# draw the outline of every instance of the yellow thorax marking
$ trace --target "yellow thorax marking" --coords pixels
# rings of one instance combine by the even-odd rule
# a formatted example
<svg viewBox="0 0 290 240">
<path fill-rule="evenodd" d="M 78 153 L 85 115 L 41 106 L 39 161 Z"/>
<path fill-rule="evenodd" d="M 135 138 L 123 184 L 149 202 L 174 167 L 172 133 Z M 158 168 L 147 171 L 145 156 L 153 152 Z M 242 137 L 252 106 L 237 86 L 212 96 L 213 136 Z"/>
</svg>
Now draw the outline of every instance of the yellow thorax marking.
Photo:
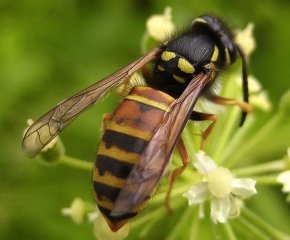
<svg viewBox="0 0 290 240">
<path fill-rule="evenodd" d="M 159 71 L 164 71 L 164 68 L 162 66 L 158 65 L 157 68 Z"/>
<path fill-rule="evenodd" d="M 193 23 L 197 22 L 202 23 L 207 23 L 207 21 L 202 18 L 196 18 L 193 22 Z"/>
<path fill-rule="evenodd" d="M 173 75 L 173 77 L 177 82 L 181 83 L 185 83 L 185 80 L 182 78 L 176 75 Z"/>
<path fill-rule="evenodd" d="M 165 61 L 168 61 L 176 57 L 176 54 L 172 52 L 168 51 L 164 51 L 161 56 L 161 59 Z"/>
<path fill-rule="evenodd" d="M 179 58 L 178 63 L 178 67 L 181 71 L 186 73 L 191 74 L 195 72 L 195 70 L 194 66 L 193 66 L 186 60 L 182 58 Z"/>
</svg>

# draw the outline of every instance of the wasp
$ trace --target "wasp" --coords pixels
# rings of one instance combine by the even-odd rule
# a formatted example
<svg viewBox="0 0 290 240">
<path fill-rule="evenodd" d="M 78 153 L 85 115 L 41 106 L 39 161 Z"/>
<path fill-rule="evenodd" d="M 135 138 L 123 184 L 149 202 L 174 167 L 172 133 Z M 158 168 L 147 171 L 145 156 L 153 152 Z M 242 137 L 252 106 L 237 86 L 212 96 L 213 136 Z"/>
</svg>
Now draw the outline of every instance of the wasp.
<svg viewBox="0 0 290 240">
<path fill-rule="evenodd" d="M 98 151 L 93 174 L 94 195 L 99 209 L 105 218 L 112 231 L 117 231 L 144 208 L 155 191 L 175 146 L 182 157 L 183 164 L 171 173 L 169 189 L 166 196 L 166 206 L 171 210 L 168 202 L 170 191 L 174 181 L 183 171 L 189 163 L 188 155 L 184 144 L 181 138 L 181 134 L 188 120 L 200 121 L 209 119 L 211 123 L 201 136 L 202 140 L 201 148 L 205 147 L 204 142 L 211 132 L 217 120 L 217 115 L 194 111 L 194 107 L 198 98 L 203 96 L 216 103 L 227 105 L 238 105 L 243 111 L 242 123 L 245 119 L 246 113 L 252 110 L 248 102 L 248 88 L 246 59 L 241 47 L 236 43 L 230 31 L 222 21 L 213 15 L 203 15 L 193 20 L 188 30 L 179 35 L 156 47 L 146 54 L 109 76 L 61 102 L 33 123 L 26 132 L 23 138 L 22 146 L 24 154 L 29 157 L 34 157 L 54 138 L 82 113 L 100 101 L 109 93 L 126 83 L 136 71 L 141 70 L 148 86 L 134 86 L 117 108 L 113 114 L 103 120 L 105 130 Z M 225 98 L 216 95 L 212 90 L 212 86 L 217 78 L 219 73 L 235 62 L 239 56 L 242 61 L 242 71 L 243 101 Z M 146 71 L 148 63 L 154 63 L 151 75 Z"/>
</svg>

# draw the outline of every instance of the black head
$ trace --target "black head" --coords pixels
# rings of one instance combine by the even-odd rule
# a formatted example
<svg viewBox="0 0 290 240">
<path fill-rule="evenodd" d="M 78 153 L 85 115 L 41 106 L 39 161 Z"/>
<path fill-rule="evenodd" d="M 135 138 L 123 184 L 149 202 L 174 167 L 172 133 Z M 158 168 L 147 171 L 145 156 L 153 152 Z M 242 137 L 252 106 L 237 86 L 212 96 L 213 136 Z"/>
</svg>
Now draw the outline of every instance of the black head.
<svg viewBox="0 0 290 240">
<path fill-rule="evenodd" d="M 204 15 L 197 18 L 192 22 L 191 28 L 193 32 L 198 32 L 205 33 L 210 36 L 214 40 L 216 45 L 219 47 L 220 51 L 220 55 L 223 55 L 223 62 L 226 66 L 227 65 L 234 63 L 237 58 L 239 54 L 239 48 L 235 42 L 234 43 L 233 37 L 231 32 L 223 22 L 219 19 L 213 16 L 208 15 Z"/>
</svg>

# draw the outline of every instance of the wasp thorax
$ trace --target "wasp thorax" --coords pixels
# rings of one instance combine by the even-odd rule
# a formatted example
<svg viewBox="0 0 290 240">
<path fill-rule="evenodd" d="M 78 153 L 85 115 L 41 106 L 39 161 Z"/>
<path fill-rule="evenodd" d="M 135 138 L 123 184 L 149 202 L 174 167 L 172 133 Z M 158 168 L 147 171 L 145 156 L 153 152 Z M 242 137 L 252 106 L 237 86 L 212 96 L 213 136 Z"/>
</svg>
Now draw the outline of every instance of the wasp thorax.
<svg viewBox="0 0 290 240">
<path fill-rule="evenodd" d="M 162 54 L 156 65 L 155 75 L 158 80 L 154 83 L 157 84 L 157 88 L 165 92 L 174 97 L 178 97 L 184 90 L 189 82 L 196 76 L 205 70 L 204 66 L 207 66 L 211 62 L 216 62 L 219 57 L 219 51 L 214 42 L 210 37 L 205 34 L 197 34 L 190 32 L 184 34 L 169 42 L 168 46 Z"/>
</svg>

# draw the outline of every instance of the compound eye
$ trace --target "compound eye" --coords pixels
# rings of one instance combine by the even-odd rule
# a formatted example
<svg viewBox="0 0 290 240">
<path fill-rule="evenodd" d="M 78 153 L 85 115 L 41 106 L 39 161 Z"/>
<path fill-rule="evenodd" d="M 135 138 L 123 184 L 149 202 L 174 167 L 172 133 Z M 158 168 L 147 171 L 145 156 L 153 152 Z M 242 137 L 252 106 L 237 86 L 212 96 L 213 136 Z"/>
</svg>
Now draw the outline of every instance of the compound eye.
<svg viewBox="0 0 290 240">
<path fill-rule="evenodd" d="M 229 58 L 230 62 L 230 63 L 234 63 L 237 58 L 237 50 L 236 45 L 230 42 L 227 44 L 227 49 L 229 54 L 230 60 Z"/>
</svg>

